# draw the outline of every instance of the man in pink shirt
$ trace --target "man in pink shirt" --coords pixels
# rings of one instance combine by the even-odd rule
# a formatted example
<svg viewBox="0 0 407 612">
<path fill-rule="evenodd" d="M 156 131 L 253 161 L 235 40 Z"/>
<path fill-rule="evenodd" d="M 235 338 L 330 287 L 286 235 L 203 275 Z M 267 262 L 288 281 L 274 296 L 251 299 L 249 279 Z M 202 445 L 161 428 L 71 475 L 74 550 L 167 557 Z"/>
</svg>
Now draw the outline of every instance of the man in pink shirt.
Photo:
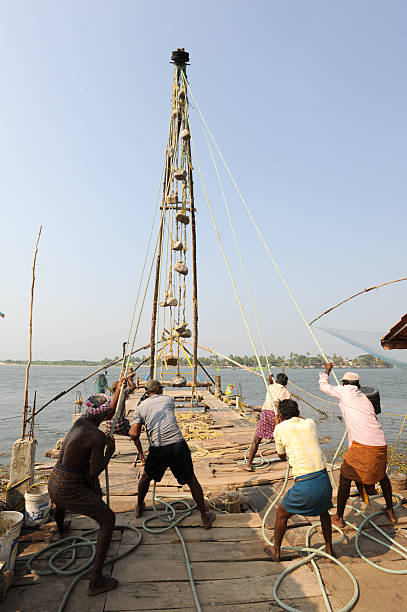
<svg viewBox="0 0 407 612">
<path fill-rule="evenodd" d="M 342 463 L 337 498 L 337 513 L 332 518 L 332 522 L 341 527 L 346 526 L 343 517 L 344 511 L 350 492 L 351 482 L 355 481 L 365 502 L 369 503 L 367 491 L 371 491 L 372 485 L 380 482 L 386 505 L 386 512 L 392 523 L 396 523 L 392 502 L 392 491 L 391 484 L 386 474 L 387 456 L 387 446 L 383 430 L 376 416 L 373 405 L 367 397 L 360 389 L 360 376 L 353 372 L 346 372 L 342 379 L 342 385 L 334 386 L 329 384 L 329 374 L 333 367 L 333 363 L 327 363 L 325 373 L 320 373 L 319 381 L 320 391 L 339 399 L 339 404 L 347 429 L 349 447 Z"/>
</svg>

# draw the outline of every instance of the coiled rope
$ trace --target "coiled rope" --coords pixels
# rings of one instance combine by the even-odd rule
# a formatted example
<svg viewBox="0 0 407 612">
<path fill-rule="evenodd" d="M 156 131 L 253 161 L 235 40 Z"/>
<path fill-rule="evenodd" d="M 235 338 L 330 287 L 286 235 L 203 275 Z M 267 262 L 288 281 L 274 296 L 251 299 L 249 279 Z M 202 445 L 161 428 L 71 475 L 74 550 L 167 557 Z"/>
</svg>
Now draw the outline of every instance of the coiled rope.
<svg viewBox="0 0 407 612">
<path fill-rule="evenodd" d="M 197 611 L 202 612 L 202 610 L 192 572 L 192 568 L 185 542 L 178 525 L 183 519 L 191 515 L 193 510 L 197 507 L 196 504 L 191 504 L 181 497 L 175 499 L 171 502 L 167 502 L 163 499 L 156 495 L 156 483 L 154 482 L 152 503 L 153 505 L 154 514 L 144 519 L 142 525 L 143 529 L 148 532 L 154 534 L 158 534 L 166 532 L 174 528 L 177 535 L 180 541 L 183 551 L 189 579 Z M 149 522 L 157 519 L 164 523 L 164 526 L 155 526 L 157 527 L 148 526 Z M 159 511 L 156 504 L 160 504 L 164 506 L 164 510 Z M 178 510 L 174 507 L 178 504 L 182 504 L 183 509 Z M 171 499 L 176 496 L 171 495 Z"/>
<path fill-rule="evenodd" d="M 332 608 L 327 595 L 318 566 L 315 561 L 315 557 L 322 556 L 337 564 L 350 578 L 354 588 L 353 595 L 347 604 L 337 612 L 347 612 L 353 608 L 359 596 L 359 587 L 356 579 L 352 572 L 339 560 L 322 550 L 323 546 L 317 549 L 310 546 L 310 540 L 313 533 L 320 524 L 319 522 L 311 525 L 306 534 L 306 547 L 294 547 L 282 546 L 281 549 L 298 552 L 308 552 L 308 556 L 295 563 L 280 574 L 273 588 L 273 595 L 276 601 L 281 607 L 290 612 L 303 612 L 300 610 L 292 607 L 283 602 L 278 595 L 278 590 L 285 577 L 300 567 L 310 562 L 314 568 L 325 604 L 328 610 L 332 612 Z M 370 560 L 361 552 L 359 542 L 361 535 L 399 554 L 407 560 L 407 549 L 393 539 L 372 520 L 376 517 L 382 515 L 381 511 L 368 515 L 353 505 L 346 505 L 347 508 L 356 512 L 364 518 L 358 527 L 349 521 L 344 522 L 356 531 L 355 542 L 355 547 L 359 557 L 380 571 L 393 574 L 407 574 L 407 570 L 394 570 L 385 568 Z M 282 487 L 276 498 L 273 500 L 263 518 L 262 527 L 262 535 L 267 544 L 272 547 L 273 543 L 266 534 L 266 523 L 270 513 L 280 500 L 287 486 L 290 468 L 287 463 L 286 477 Z M 383 541 L 362 530 L 367 524 L 377 530 L 389 543 Z M 333 525 L 334 529 L 342 536 L 336 544 L 344 542 L 345 533 L 337 526 Z M 402 500 L 396 495 L 392 495 L 397 501 L 393 508 L 397 509 L 400 505 Z M 376 495 L 370 499 L 377 499 L 383 495 Z"/>
<path fill-rule="evenodd" d="M 96 552 L 96 540 L 91 540 L 86 537 L 100 530 L 96 528 L 83 532 L 82 535 L 69 536 L 51 544 L 32 556 L 27 562 L 27 566 L 28 572 L 41 576 L 56 574 L 64 576 L 76 576 L 66 591 L 58 608 L 58 612 L 63 612 L 69 598 L 78 581 L 91 571 L 91 565 L 94 560 Z M 105 560 L 104 566 L 115 562 L 123 558 L 132 552 L 138 547 L 142 540 L 142 534 L 140 530 L 134 527 L 127 525 L 117 525 L 114 529 L 129 529 L 137 534 L 138 538 L 137 543 L 120 555 Z M 33 562 L 46 552 L 57 547 L 57 549 L 48 560 L 49 569 L 45 570 L 39 570 L 32 567 Z M 91 548 L 91 554 L 80 567 L 70 569 L 77 558 L 76 550 L 84 547 Z M 62 565 L 55 565 L 56 560 L 60 555 L 64 555 L 66 552 L 70 552 L 72 557 Z"/>
</svg>

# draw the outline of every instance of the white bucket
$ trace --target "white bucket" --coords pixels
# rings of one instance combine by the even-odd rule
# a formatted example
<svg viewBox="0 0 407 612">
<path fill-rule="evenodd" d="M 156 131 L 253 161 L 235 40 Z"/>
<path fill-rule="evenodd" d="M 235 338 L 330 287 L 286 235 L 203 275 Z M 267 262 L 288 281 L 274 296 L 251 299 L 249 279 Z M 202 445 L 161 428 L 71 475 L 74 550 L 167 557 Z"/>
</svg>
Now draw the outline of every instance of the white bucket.
<svg viewBox="0 0 407 612">
<path fill-rule="evenodd" d="M 51 501 L 48 492 L 48 487 L 47 482 L 38 482 L 29 487 L 25 493 L 25 524 L 28 526 L 38 526 L 46 522 L 48 518 L 51 506 Z"/>
<path fill-rule="evenodd" d="M 17 551 L 18 538 L 19 538 L 24 517 L 22 513 L 15 511 L 2 511 L 0 514 L 0 561 L 6 561 L 6 570 L 13 570 Z"/>
</svg>

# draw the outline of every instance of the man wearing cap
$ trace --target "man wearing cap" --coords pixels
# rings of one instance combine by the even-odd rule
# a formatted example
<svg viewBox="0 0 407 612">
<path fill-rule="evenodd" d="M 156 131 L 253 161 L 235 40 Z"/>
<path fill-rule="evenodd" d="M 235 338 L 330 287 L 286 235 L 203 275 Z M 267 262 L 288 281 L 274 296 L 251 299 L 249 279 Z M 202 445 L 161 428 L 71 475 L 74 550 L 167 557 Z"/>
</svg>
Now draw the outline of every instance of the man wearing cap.
<svg viewBox="0 0 407 612">
<path fill-rule="evenodd" d="M 346 425 L 348 436 L 348 450 L 341 465 L 340 478 L 337 497 L 337 513 L 332 518 L 333 523 L 341 527 L 346 526 L 343 518 L 345 507 L 350 493 L 351 481 L 355 482 L 365 502 L 369 504 L 368 494 L 375 483 L 380 482 L 381 487 L 386 504 L 385 512 L 392 523 L 396 523 L 392 502 L 392 490 L 390 481 L 386 475 L 387 455 L 387 446 L 383 430 L 376 416 L 372 403 L 360 389 L 360 376 L 354 372 L 346 372 L 342 379 L 342 385 L 334 386 L 329 384 L 329 375 L 333 367 L 333 363 L 327 363 L 325 367 L 325 373 L 320 372 L 319 385 L 321 391 L 339 399 L 339 405 Z"/>
<path fill-rule="evenodd" d="M 100 526 L 94 563 L 87 595 L 94 595 L 115 589 L 118 585 L 118 581 L 102 574 L 103 564 L 110 544 L 115 522 L 115 515 L 103 501 L 98 476 L 105 470 L 115 449 L 114 437 L 108 437 L 99 429 L 99 425 L 107 418 L 113 418 L 122 384 L 122 380 L 118 385 L 113 399 L 101 393 L 93 395 L 86 400 L 87 413 L 76 421 L 65 437 L 57 462 L 50 475 L 48 486 L 50 497 L 56 507 L 54 514 L 60 535 L 64 535 L 69 525 L 64 523 L 66 511 L 83 514 L 96 520 Z"/>
<path fill-rule="evenodd" d="M 215 518 L 215 514 L 205 509 L 202 487 L 195 476 L 189 447 L 183 437 L 175 416 L 175 406 L 173 398 L 167 395 L 163 395 L 163 386 L 156 380 L 149 380 L 146 384 L 146 393 L 148 397 L 135 408 L 132 424 L 129 435 L 135 441 L 139 438 L 143 423 L 146 429 L 150 444 L 144 471 L 138 486 L 138 499 L 135 516 L 140 517 L 144 510 L 144 501 L 151 481 L 160 482 L 168 466 L 180 485 L 187 484 L 200 512 L 204 528 L 210 528 Z"/>
</svg>

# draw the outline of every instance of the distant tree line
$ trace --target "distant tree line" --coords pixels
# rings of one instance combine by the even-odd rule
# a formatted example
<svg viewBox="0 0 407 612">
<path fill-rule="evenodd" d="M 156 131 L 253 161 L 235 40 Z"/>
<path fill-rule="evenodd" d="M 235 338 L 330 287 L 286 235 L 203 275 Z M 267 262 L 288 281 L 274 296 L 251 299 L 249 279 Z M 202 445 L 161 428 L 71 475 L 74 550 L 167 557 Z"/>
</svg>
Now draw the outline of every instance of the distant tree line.
<svg viewBox="0 0 407 612">
<path fill-rule="evenodd" d="M 321 354 L 314 356 L 307 352 L 305 355 L 291 352 L 288 357 L 282 355 L 276 356 L 273 354 L 268 355 L 268 362 L 270 366 L 276 367 L 299 368 L 320 368 L 324 366 L 324 360 Z M 348 368 L 352 367 L 361 368 L 390 368 L 394 366 L 369 354 L 363 354 L 353 358 L 344 357 L 335 353 L 331 355 L 327 355 L 328 360 L 333 362 L 337 368 Z M 106 357 L 100 361 L 78 360 L 47 361 L 41 360 L 32 362 L 33 365 L 90 366 L 103 366 L 120 358 L 116 356 L 111 358 Z M 210 357 L 199 356 L 199 362 L 206 367 L 223 367 L 232 365 L 228 361 L 215 355 L 208 356 Z M 230 354 L 228 357 L 239 364 L 255 368 L 259 366 L 255 355 L 250 356 L 246 355 L 241 356 Z M 147 355 L 139 355 L 131 358 L 131 363 L 133 367 L 146 360 Z M 14 360 L 6 359 L 3 363 L 10 365 L 23 365 L 27 362 L 23 360 Z M 258 357 L 263 368 L 267 366 L 267 359 L 263 354 Z M 184 366 L 190 365 L 185 357 L 180 358 L 180 364 Z M 120 366 L 121 362 L 116 365 Z"/>
</svg>

